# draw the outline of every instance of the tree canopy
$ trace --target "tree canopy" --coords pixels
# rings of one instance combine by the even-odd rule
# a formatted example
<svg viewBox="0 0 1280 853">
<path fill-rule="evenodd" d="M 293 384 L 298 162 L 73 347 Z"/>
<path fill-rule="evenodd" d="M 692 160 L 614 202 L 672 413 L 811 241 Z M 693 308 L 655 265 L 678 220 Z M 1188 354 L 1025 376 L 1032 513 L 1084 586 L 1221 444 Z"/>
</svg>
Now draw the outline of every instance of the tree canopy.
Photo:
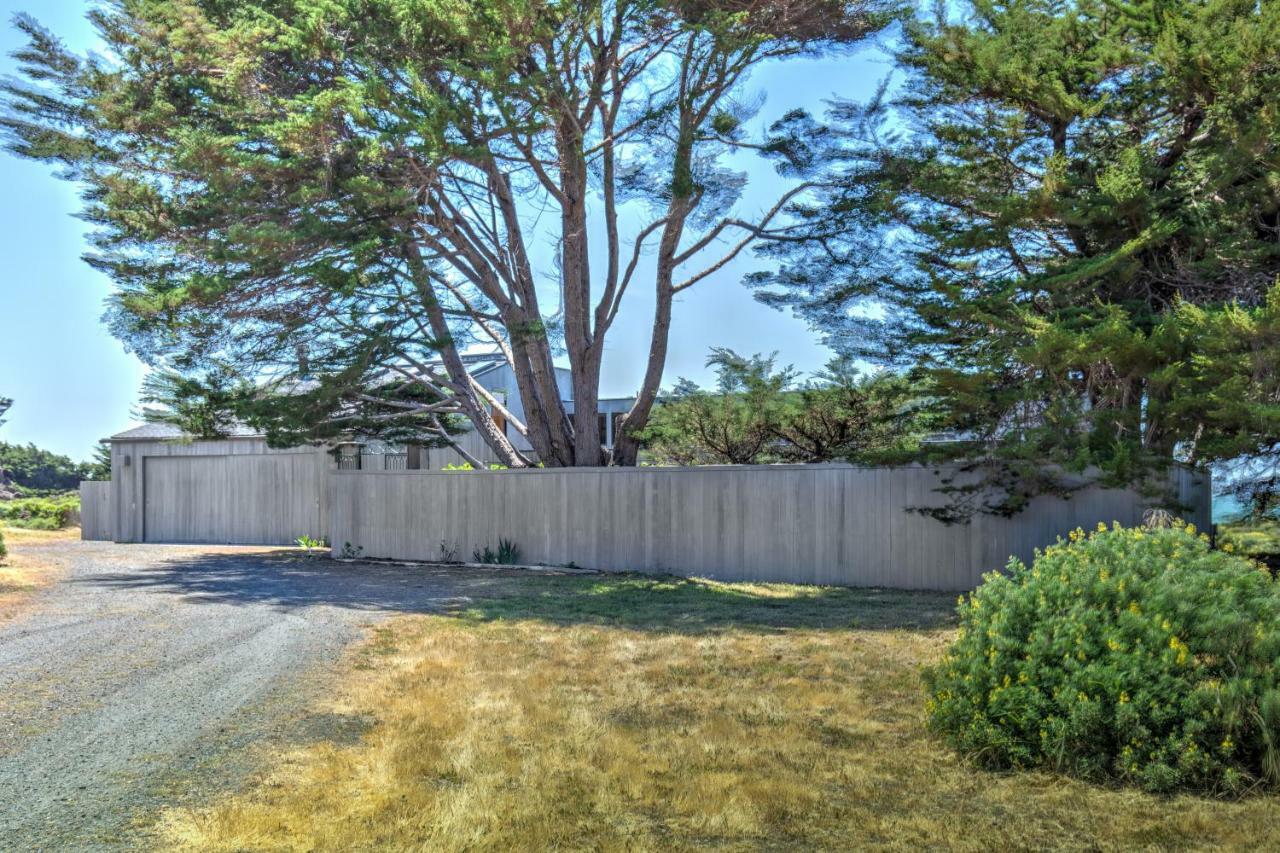
<svg viewBox="0 0 1280 853">
<path fill-rule="evenodd" d="M 988 473 L 981 489 L 968 495 L 975 511 L 1015 512 L 1033 495 L 1066 488 L 1054 470 L 1094 471 L 1104 483 L 1143 482 L 1175 460 L 1198 464 L 1251 459 L 1244 487 L 1259 510 L 1274 506 L 1280 450 L 1280 6 L 1275 2 L 1134 0 L 973 0 L 914 15 L 907 21 L 897 56 L 900 77 L 870 104 L 839 103 L 825 122 L 797 112 L 775 126 L 776 145 L 830 184 L 792 212 L 805 241 L 762 247 L 779 265 L 752 278 L 762 300 L 801 312 L 843 352 L 914 370 L 930 389 L 939 423 L 960 441 L 929 445 L 931 457 L 955 457 Z"/>
<path fill-rule="evenodd" d="M 895 10 L 882 0 L 260 0 L 112 0 L 89 13 L 106 48 L 104 56 L 75 56 L 30 17 L 17 20 L 30 42 L 18 55 L 23 77 L 4 85 L 6 109 L 1 122 L 12 152 L 54 164 L 85 188 L 86 218 L 97 226 L 91 263 L 115 279 L 112 327 L 146 362 L 199 382 L 226 369 L 244 381 L 284 388 L 329 364 L 328 384 L 342 397 L 359 396 L 389 372 L 468 418 L 506 465 L 531 462 L 494 423 L 493 411 L 525 435 L 543 465 L 596 465 L 605 460 L 596 415 L 604 342 L 630 288 L 651 287 L 657 300 L 644 378 L 611 461 L 629 465 L 661 384 L 675 296 L 710 276 L 754 242 L 780 237 L 773 225 L 785 202 L 808 189 L 801 180 L 763 212 L 738 209 L 743 177 L 725 164 L 733 152 L 785 157 L 743 130 L 752 108 L 741 87 L 759 64 L 854 43 L 886 24 Z M 526 417 L 522 422 L 468 376 L 460 354 L 479 344 L 497 349 L 514 370 Z M 552 359 L 563 349 L 571 366 L 574 412 L 570 416 L 556 382 Z"/>
<path fill-rule="evenodd" d="M 678 465 L 854 462 L 871 463 L 900 460 L 916 449 L 929 428 L 916 390 L 903 376 L 886 373 L 864 375 L 846 358 L 835 358 L 816 376 L 802 383 L 793 367 L 776 367 L 776 354 L 745 357 L 725 348 L 713 349 L 707 363 L 716 369 L 717 385 L 708 391 L 683 378 L 661 401 L 640 439 L 650 458 L 657 463 Z"/>
<path fill-rule="evenodd" d="M 81 480 L 89 479 L 90 467 L 76 462 L 65 456 L 40 449 L 33 444 L 22 445 L 0 442 L 0 485 L 11 484 L 33 491 L 60 491 L 77 489 Z"/>
</svg>

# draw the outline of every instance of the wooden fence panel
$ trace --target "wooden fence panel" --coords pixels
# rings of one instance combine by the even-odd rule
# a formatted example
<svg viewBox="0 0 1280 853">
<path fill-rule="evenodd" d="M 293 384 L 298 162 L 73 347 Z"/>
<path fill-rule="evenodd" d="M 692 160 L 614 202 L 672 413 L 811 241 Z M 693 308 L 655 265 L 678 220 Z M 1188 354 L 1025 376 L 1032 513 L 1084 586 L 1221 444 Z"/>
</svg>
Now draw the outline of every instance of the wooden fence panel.
<svg viewBox="0 0 1280 853">
<path fill-rule="evenodd" d="M 958 590 L 974 588 L 985 572 L 1003 567 L 1012 555 L 1028 561 L 1035 551 L 1078 526 L 1089 528 L 1101 522 L 1139 523 L 1149 500 L 1129 491 L 1088 488 L 1068 500 L 1042 496 L 1013 519 L 979 516 L 970 524 L 945 525 L 913 509 L 942 503 L 939 472 L 925 467 L 875 469 L 833 465 L 610 469 L 546 469 L 488 472 L 332 472 L 329 483 L 329 529 L 335 546 L 358 545 L 368 557 L 419 560 L 439 559 L 442 540 L 468 560 L 473 551 L 507 538 L 519 544 L 525 562 L 741 580 Z M 1208 526 L 1210 494 L 1205 474 L 1178 468 L 1171 473 L 1173 490 L 1186 507 L 1184 515 L 1204 528 Z"/>
<path fill-rule="evenodd" d="M 114 537 L 114 518 L 111 505 L 112 485 L 110 481 L 86 481 L 81 483 L 79 489 L 81 505 L 80 515 L 81 537 L 83 541 L 112 541 Z"/>
</svg>

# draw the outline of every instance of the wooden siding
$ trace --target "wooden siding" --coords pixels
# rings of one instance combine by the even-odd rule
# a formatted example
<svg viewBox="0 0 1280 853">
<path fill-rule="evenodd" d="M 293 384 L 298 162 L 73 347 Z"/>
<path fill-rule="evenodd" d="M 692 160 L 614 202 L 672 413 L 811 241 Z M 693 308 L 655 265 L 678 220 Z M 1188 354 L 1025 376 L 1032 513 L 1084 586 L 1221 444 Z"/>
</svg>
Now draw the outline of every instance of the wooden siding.
<svg viewBox="0 0 1280 853">
<path fill-rule="evenodd" d="M 333 458 L 321 448 L 305 448 L 289 450 L 270 449 L 262 438 L 233 438 L 208 441 L 116 441 L 112 448 L 112 496 L 113 534 L 116 542 L 159 541 L 148 534 L 146 523 L 148 504 L 162 525 L 170 524 L 165 513 L 188 513 L 192 526 L 187 530 L 164 526 L 160 532 L 173 537 L 171 541 L 227 543 L 243 538 L 234 526 L 238 515 L 276 511 L 275 507 L 286 506 L 283 519 L 268 530 L 272 538 L 243 544 L 287 544 L 300 535 L 325 536 L 328 515 L 324 475 L 334 464 Z M 147 496 L 147 464 L 157 459 L 195 457 L 251 457 L 235 470 L 240 476 L 234 501 L 222 504 L 217 521 L 229 525 L 221 528 L 208 521 L 197 523 L 192 501 L 212 499 L 193 497 L 185 504 L 166 511 L 159 498 Z M 295 457 L 288 470 L 295 480 L 289 483 L 278 482 L 279 471 L 263 461 L 279 456 Z M 276 492 L 292 495 L 290 502 L 282 503 L 271 495 Z M 284 530 L 284 526 L 305 522 L 310 529 Z M 199 490 L 203 484 L 192 480 L 192 489 Z M 179 501 L 188 499 L 169 491 Z M 175 467 L 168 476 L 180 476 Z"/>
<path fill-rule="evenodd" d="M 320 497 L 323 487 L 322 474 L 311 453 L 290 454 L 172 457 L 149 457 L 144 462 L 144 541 L 155 542 L 279 545 L 292 544 L 299 536 L 323 537 L 325 528 Z"/>
<path fill-rule="evenodd" d="M 335 472 L 329 477 L 330 535 L 335 548 L 358 545 L 369 558 L 436 560 L 443 539 L 469 559 L 473 550 L 507 537 L 521 546 L 523 562 L 742 580 L 949 590 L 972 589 L 986 572 L 1004 567 L 1011 555 L 1028 561 L 1034 550 L 1075 528 L 1106 522 L 1139 523 L 1148 502 L 1133 492 L 1090 488 L 1068 501 L 1042 496 L 1012 520 L 979 515 L 968 525 L 945 525 L 910 509 L 940 503 L 938 474 L 927 468 L 870 469 L 845 466 L 746 466 L 738 467 L 541 470 L 490 472 Z M 1209 514 L 1209 483 L 1204 475 L 1179 468 L 1170 476 L 1189 518 L 1207 527 Z"/>
<path fill-rule="evenodd" d="M 79 490 L 81 505 L 81 539 L 87 541 L 111 541 L 113 537 L 113 516 L 111 508 L 112 483 L 108 481 L 85 481 L 80 484 Z"/>
</svg>

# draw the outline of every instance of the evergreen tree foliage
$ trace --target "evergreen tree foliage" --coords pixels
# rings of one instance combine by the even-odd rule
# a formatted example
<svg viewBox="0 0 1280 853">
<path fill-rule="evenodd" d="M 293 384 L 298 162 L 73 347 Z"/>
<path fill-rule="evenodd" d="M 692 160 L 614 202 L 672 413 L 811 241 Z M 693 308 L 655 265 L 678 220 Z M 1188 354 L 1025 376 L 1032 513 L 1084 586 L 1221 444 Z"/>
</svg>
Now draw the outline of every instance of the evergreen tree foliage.
<svg viewBox="0 0 1280 853">
<path fill-rule="evenodd" d="M 987 473 L 977 489 L 955 490 L 957 518 L 974 511 L 1014 513 L 1036 494 L 1068 489 L 1055 471 L 1091 471 L 1106 483 L 1147 483 L 1174 459 L 1201 465 L 1249 460 L 1242 488 L 1258 511 L 1275 506 L 1280 443 L 1280 3 L 1233 0 L 1011 0 L 973 0 L 914 15 L 906 24 L 897 56 L 900 78 L 869 104 L 838 103 L 826 124 L 796 112 L 777 125 L 772 148 L 799 168 L 828 176 L 833 186 L 792 207 L 791 242 L 762 247 L 779 265 L 751 279 L 763 301 L 802 312 L 839 350 L 883 364 L 913 367 L 931 389 L 941 427 L 962 441 L 930 446 L 932 457 L 953 457 Z"/>
<path fill-rule="evenodd" d="M 210 370 L 198 375 L 163 369 L 151 372 L 144 379 L 140 396 L 142 407 L 138 414 L 145 422 L 169 424 L 194 439 L 216 439 L 232 434 L 243 425 L 242 412 L 256 389 L 242 380 L 232 371 L 226 368 Z"/>
<path fill-rule="evenodd" d="M 810 463 L 841 461 L 872 463 L 900 460 L 916 448 L 927 427 L 916 389 L 902 377 L 886 373 L 864 376 L 845 358 L 835 358 L 815 378 L 801 383 L 793 367 L 777 368 L 776 354 L 745 357 L 727 349 L 715 348 L 707 362 L 717 373 L 717 385 L 708 391 L 683 378 L 664 398 L 641 437 L 650 457 L 659 464 L 689 465 L 722 464 Z"/>
<path fill-rule="evenodd" d="M 110 440 L 100 440 L 95 446 L 92 458 L 86 465 L 87 478 L 95 481 L 110 481 L 112 477 L 111 452 L 112 448 Z"/>
<path fill-rule="evenodd" d="M 30 491 L 38 492 L 61 491 L 76 489 L 81 481 L 89 478 L 88 466 L 76 462 L 65 456 L 41 449 L 32 444 L 23 445 L 0 442 L 0 470 L 4 476 L 0 484 L 8 483 Z"/>
<path fill-rule="evenodd" d="M 193 438 L 214 439 L 248 429 L 266 436 L 269 445 L 282 448 L 332 444 L 348 439 L 436 447 L 452 446 L 467 459 L 470 455 L 453 440 L 467 428 L 456 400 L 390 370 L 377 369 L 377 361 L 362 357 L 354 361 L 345 353 L 346 364 L 329 372 L 308 372 L 305 379 L 291 378 L 256 384 L 247 383 L 229 368 L 212 369 L 199 375 L 174 371 L 154 371 L 144 380 L 141 417 L 148 422 L 171 424 Z"/>
<path fill-rule="evenodd" d="M 742 128 L 751 111 L 739 94 L 749 73 L 762 63 L 854 43 L 890 20 L 887 0 L 294 0 L 110 0 L 90 12 L 105 51 L 102 56 L 75 56 L 30 17 L 17 19 L 29 42 L 17 55 L 23 76 L 2 86 L 7 106 L 0 122 L 13 153 L 58 165 L 85 189 L 86 216 L 98 229 L 90 262 L 119 284 L 111 312 L 115 332 L 149 364 L 201 381 L 225 368 L 245 382 L 304 380 L 307 360 L 333 364 L 371 354 L 431 395 L 450 396 L 506 465 L 531 463 L 493 423 L 497 402 L 468 377 L 461 354 L 478 343 L 498 350 L 514 370 L 526 418 L 506 418 L 549 467 L 604 462 L 596 415 L 604 343 L 629 287 L 652 287 L 657 304 L 643 381 L 613 461 L 634 464 L 635 443 L 628 435 L 646 422 L 662 380 L 675 295 L 708 277 L 755 240 L 766 239 L 784 200 L 804 190 L 802 181 L 759 217 L 736 210 L 743 179 L 725 161 L 760 147 Z M 570 415 L 557 385 L 552 357 L 562 348 L 570 363 L 574 411 Z M 539 259 L 540 244 L 555 245 L 554 259 Z"/>
</svg>

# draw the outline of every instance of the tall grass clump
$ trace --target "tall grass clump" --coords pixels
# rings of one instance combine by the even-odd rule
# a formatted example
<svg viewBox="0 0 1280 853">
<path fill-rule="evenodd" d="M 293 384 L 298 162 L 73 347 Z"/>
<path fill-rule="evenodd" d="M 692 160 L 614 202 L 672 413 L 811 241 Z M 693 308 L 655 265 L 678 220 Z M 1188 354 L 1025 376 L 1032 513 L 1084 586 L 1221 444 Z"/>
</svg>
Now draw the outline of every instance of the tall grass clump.
<svg viewBox="0 0 1280 853">
<path fill-rule="evenodd" d="M 1214 549 L 1190 525 L 1155 529 L 1104 528 L 1086 536 L 1081 530 L 1036 556 L 1031 568 L 1013 559 L 1006 574 L 993 573 L 960 607 L 961 631 L 941 663 L 927 670 L 929 724 L 946 742 L 984 767 L 996 768 L 1044 768 L 1094 780 L 1120 780 L 1154 791 L 1188 789 L 1235 794 L 1254 786 L 1280 784 L 1280 593 L 1275 582 L 1252 561 Z"/>
</svg>

